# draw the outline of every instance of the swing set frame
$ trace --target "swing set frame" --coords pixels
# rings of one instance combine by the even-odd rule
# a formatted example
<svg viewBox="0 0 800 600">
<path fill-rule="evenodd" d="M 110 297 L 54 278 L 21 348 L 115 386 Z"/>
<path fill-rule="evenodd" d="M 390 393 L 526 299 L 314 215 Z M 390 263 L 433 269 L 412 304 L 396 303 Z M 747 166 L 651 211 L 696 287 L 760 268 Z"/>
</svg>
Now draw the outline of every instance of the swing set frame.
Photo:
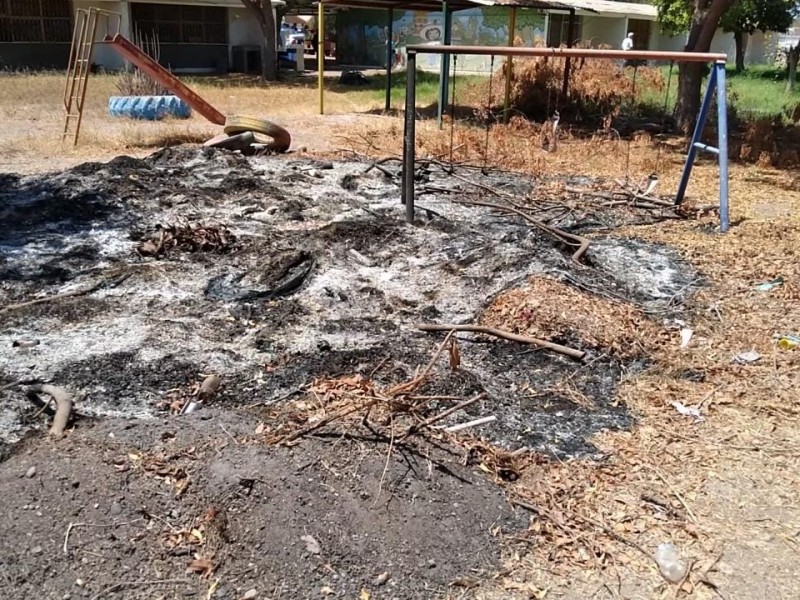
<svg viewBox="0 0 800 600">
<path fill-rule="evenodd" d="M 403 161 L 401 202 L 405 207 L 406 220 L 413 224 L 415 215 L 415 186 L 414 181 L 416 153 L 416 54 L 437 54 L 445 56 L 442 60 L 448 60 L 451 55 L 515 56 L 528 57 L 582 58 L 621 60 L 668 61 L 673 63 L 690 62 L 711 64 L 711 72 L 699 114 L 692 137 L 674 203 L 678 205 L 683 202 L 693 166 L 699 149 L 716 155 L 719 168 L 719 200 L 720 230 L 723 234 L 729 230 L 728 172 L 728 131 L 726 85 L 726 55 L 718 53 L 704 53 L 557 48 L 497 47 L 471 46 L 430 46 L 415 45 L 407 47 L 407 73 L 403 147 Z M 715 148 L 700 141 L 708 118 L 715 93 L 717 98 L 717 118 L 718 144 Z"/>
</svg>

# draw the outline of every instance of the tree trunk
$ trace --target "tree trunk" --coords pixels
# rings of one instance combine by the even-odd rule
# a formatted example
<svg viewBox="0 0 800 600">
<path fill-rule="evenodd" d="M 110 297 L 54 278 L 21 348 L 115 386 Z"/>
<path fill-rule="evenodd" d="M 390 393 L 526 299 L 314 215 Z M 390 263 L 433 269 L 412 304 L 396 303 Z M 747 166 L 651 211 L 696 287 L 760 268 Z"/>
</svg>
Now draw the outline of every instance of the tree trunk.
<svg viewBox="0 0 800 600">
<path fill-rule="evenodd" d="M 277 36 L 276 21 L 270 0 L 242 0 L 243 4 L 248 10 L 258 21 L 264 35 L 264 50 L 262 60 L 262 75 L 265 80 L 269 81 L 273 81 L 277 80 Z"/>
<path fill-rule="evenodd" d="M 721 17 L 726 10 L 730 8 L 735 0 L 694 0 L 694 11 L 689 35 L 684 51 L 689 52 L 708 52 Z M 699 111 L 700 105 L 703 63 L 680 63 L 679 72 L 679 86 L 677 112 L 677 122 L 681 131 L 688 135 L 692 133 Z"/>
<path fill-rule="evenodd" d="M 788 76 L 786 90 L 789 93 L 793 91 L 796 83 L 798 61 L 800 60 L 800 44 L 799 44 L 793 48 L 790 48 L 787 52 Z"/>
<path fill-rule="evenodd" d="M 736 73 L 742 73 L 745 69 L 745 57 L 744 34 L 742 31 L 735 31 L 733 32 L 735 44 L 735 69 Z"/>
</svg>

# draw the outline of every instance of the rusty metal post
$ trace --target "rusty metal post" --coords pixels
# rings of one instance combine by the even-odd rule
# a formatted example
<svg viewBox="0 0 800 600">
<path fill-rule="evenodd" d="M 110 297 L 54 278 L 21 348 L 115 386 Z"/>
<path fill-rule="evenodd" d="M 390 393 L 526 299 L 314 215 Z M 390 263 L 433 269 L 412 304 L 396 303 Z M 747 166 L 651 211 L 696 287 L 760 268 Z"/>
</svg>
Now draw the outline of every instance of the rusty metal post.
<svg viewBox="0 0 800 600">
<path fill-rule="evenodd" d="M 416 51 L 409 51 L 407 57 L 407 73 L 405 119 L 403 147 L 403 166 L 402 201 L 406 209 L 406 220 L 409 224 L 414 222 L 415 204 L 414 178 L 415 174 L 415 123 L 416 115 L 415 111 L 416 81 Z"/>
</svg>

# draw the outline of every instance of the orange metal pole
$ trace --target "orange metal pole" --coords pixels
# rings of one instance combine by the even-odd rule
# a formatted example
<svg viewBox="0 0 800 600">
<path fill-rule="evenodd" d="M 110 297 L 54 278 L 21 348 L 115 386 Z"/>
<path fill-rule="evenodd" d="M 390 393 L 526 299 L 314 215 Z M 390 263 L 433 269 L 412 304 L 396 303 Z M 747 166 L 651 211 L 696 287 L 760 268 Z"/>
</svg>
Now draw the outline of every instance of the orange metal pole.
<svg viewBox="0 0 800 600">
<path fill-rule="evenodd" d="M 631 51 L 569 48 L 541 48 L 486 46 L 438 46 L 412 45 L 407 47 L 407 51 L 412 51 L 425 54 L 457 54 L 480 55 L 565 57 L 578 57 L 604 59 L 632 59 L 662 61 L 693 62 L 715 62 L 727 60 L 727 55 L 718 53 L 704 53 L 653 51 Z"/>
<path fill-rule="evenodd" d="M 226 117 L 220 112 L 140 49 L 129 40 L 120 34 L 112 36 L 106 36 L 103 41 L 110 44 L 116 51 L 142 71 L 183 100 L 204 117 L 211 122 L 218 125 L 224 125 Z"/>
</svg>

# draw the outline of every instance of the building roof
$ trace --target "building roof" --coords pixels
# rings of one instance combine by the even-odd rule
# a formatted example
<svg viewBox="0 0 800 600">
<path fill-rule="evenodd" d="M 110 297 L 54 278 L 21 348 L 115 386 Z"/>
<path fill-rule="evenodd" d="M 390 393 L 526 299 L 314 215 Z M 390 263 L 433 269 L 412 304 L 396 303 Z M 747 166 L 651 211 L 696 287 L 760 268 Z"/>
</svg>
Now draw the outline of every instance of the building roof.
<svg viewBox="0 0 800 600">
<path fill-rule="evenodd" d="M 443 2 L 439 0 L 322 0 L 325 7 L 389 9 L 428 11 L 432 12 L 441 11 Z M 462 10 L 485 6 L 497 6 L 540 9 L 541 10 L 571 10 L 572 8 L 567 2 L 560 0 L 448 0 L 447 5 L 453 10 Z"/>
<path fill-rule="evenodd" d="M 558 3 L 565 5 L 578 10 L 579 15 L 583 10 L 596 16 L 613 17 L 627 16 L 638 19 L 649 20 L 656 20 L 658 16 L 658 12 L 657 7 L 650 4 L 646 4 L 626 2 L 618 2 L 610 0 L 558 0 Z"/>
</svg>

